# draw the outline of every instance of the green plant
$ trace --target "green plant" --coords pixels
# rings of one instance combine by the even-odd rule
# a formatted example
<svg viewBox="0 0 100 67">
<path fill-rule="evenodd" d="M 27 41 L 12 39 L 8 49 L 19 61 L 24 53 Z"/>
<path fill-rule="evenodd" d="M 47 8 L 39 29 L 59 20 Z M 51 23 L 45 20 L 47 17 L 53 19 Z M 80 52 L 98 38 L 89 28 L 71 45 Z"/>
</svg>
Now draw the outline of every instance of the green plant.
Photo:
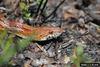
<svg viewBox="0 0 100 67">
<path fill-rule="evenodd" d="M 8 32 L 6 29 L 5 31 L 1 31 L 0 34 L 0 50 L 1 48 L 0 55 L 0 66 L 9 64 L 9 62 L 14 55 L 16 55 L 17 52 L 18 54 L 17 50 L 18 48 L 19 52 L 23 50 L 24 48 L 25 50 L 25 46 L 26 48 L 29 44 L 30 42 L 31 44 L 32 38 L 31 37 L 23 39 L 18 39 L 16 44 L 15 42 L 14 44 L 14 36 L 16 36 L 12 33 L 13 34 L 8 34 Z"/>
<path fill-rule="evenodd" d="M 23 18 L 28 19 L 32 16 L 29 15 L 31 15 L 28 10 L 28 5 L 27 5 L 23 2 L 21 2 L 20 1 L 19 6 L 22 12 Z"/>
<path fill-rule="evenodd" d="M 89 57 L 89 56 L 84 54 L 84 49 L 82 45 L 84 44 L 78 43 L 76 44 L 79 46 L 75 47 L 75 48 L 73 52 L 73 57 L 72 55 L 71 60 L 73 64 L 73 66 L 71 67 L 80 67 L 80 63 L 87 63 L 92 62 L 91 57 Z"/>
</svg>

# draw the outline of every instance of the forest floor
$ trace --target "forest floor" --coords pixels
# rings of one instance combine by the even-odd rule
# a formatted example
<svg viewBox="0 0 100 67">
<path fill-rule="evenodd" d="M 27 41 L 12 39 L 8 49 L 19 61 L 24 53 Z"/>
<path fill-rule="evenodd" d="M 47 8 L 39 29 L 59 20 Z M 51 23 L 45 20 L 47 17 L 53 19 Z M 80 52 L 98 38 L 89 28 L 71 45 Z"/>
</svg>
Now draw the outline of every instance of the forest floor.
<svg viewBox="0 0 100 67">
<path fill-rule="evenodd" d="M 34 18 L 30 20 L 27 21 L 27 24 L 35 26 L 46 26 L 55 27 L 59 27 L 65 30 L 61 35 L 56 38 L 50 39 L 51 40 L 39 41 L 34 42 L 36 43 L 31 43 L 22 51 L 18 53 L 17 54 L 17 55 L 12 58 L 12 65 L 15 67 L 77 67 L 77 63 L 89 63 L 87 62 L 94 63 L 99 63 L 100 66 L 100 17 L 99 10 L 100 4 L 99 0 L 95 0 L 94 2 L 90 0 L 66 0 L 63 2 L 62 1 L 64 0 L 49 0 L 48 1 L 45 8 L 44 9 L 42 15 L 38 15 L 39 18 L 36 21 Z M 16 15 L 19 13 L 19 14 L 21 13 L 19 9 L 20 8 L 15 8 L 16 4 L 18 5 L 18 2 L 15 0 L 12 4 L 8 3 L 13 0 L 6 0 L 8 1 L 2 0 L 0 5 L 0 9 L 2 13 L 3 10 L 5 13 L 8 11 L 1 9 L 1 7 L 6 7 L 7 9 L 16 10 L 11 14 L 8 12 L 7 16 L 9 16 L 12 20 L 13 16 L 14 15 L 15 15 L 19 18 L 21 18 L 21 20 L 25 21 L 27 20 L 22 18 L 24 17 L 20 15 Z M 36 10 L 38 7 L 37 2 L 33 0 L 22 0 L 25 2 L 30 6 L 31 6 L 29 10 L 32 15 L 36 12 Z M 83 53 L 78 56 L 78 51 L 80 54 L 83 48 Z M 58 7 L 59 8 L 55 7 L 62 2 L 63 3 Z M 40 49 L 37 45 L 40 45 L 41 47 Z M 45 19 L 44 20 L 44 15 L 47 18 Z M 79 46 L 82 46 L 82 48 L 77 47 Z M 53 14 L 49 17 L 49 16 L 51 13 Z M 54 12 L 52 13 L 52 11 L 55 10 Z M 41 0 L 38 2 L 40 3 Z M 80 61 L 77 60 L 80 59 Z M 42 10 L 41 8 L 40 10 Z M 75 60 L 76 62 L 74 62 Z M 74 64 L 76 63 L 76 65 Z M 97 67 L 99 67 L 98 65 Z M 5 6 L 4 5 L 5 3 Z M 82 58 L 79 58 L 80 57 Z"/>
</svg>

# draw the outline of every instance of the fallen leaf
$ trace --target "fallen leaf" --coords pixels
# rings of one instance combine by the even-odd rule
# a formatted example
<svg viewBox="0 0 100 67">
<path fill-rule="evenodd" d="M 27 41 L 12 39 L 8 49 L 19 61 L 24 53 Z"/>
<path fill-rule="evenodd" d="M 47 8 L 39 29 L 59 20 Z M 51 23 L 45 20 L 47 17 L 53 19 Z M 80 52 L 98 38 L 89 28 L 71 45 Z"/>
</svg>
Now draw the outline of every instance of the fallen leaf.
<svg viewBox="0 0 100 67">
<path fill-rule="evenodd" d="M 73 18 L 77 18 L 78 16 L 77 17 L 78 10 L 72 7 L 65 7 L 64 10 L 63 15 L 64 19 L 67 19 L 73 17 Z"/>
</svg>

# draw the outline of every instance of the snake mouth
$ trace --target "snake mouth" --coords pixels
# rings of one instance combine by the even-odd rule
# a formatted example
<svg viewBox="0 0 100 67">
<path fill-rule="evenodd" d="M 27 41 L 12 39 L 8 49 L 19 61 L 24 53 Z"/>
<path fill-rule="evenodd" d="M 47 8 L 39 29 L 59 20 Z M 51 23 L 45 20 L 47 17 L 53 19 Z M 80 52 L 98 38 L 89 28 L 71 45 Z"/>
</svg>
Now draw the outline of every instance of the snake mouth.
<svg viewBox="0 0 100 67">
<path fill-rule="evenodd" d="M 63 33 L 53 33 L 55 34 L 50 34 L 42 38 L 41 41 L 48 40 L 55 38 L 56 38 L 62 34 Z"/>
</svg>

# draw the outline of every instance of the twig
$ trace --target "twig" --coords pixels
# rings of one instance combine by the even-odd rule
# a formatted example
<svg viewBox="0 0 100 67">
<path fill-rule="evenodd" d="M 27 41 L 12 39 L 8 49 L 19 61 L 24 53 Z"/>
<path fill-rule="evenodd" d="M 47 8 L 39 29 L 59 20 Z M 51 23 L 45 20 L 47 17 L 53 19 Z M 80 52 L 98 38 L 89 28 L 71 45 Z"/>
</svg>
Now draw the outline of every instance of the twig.
<svg viewBox="0 0 100 67">
<path fill-rule="evenodd" d="M 4 7 L 0 7 L 0 10 L 3 10 L 9 12 L 12 10 L 10 9 L 8 9 Z"/>
<path fill-rule="evenodd" d="M 39 14 L 42 14 L 44 10 L 44 8 L 45 8 L 48 1 L 49 0 L 46 0 L 41 10 L 41 13 Z"/>
<path fill-rule="evenodd" d="M 65 0 L 64 0 L 57 5 L 59 6 L 56 6 L 56 7 L 52 13 L 44 19 L 46 20 L 56 12 L 59 7 L 63 4 Z"/>
<path fill-rule="evenodd" d="M 36 17 L 37 17 L 42 4 L 44 0 L 41 0 L 37 10 L 35 18 Z"/>
<path fill-rule="evenodd" d="M 48 52 L 42 47 L 36 43 L 37 47 L 42 51 L 44 52 L 46 56 L 48 56 Z"/>
<path fill-rule="evenodd" d="M 74 39 L 69 40 L 66 44 L 65 42 L 62 47 L 59 48 L 59 50 L 66 48 L 72 45 L 71 43 L 75 42 L 74 41 Z"/>
</svg>

